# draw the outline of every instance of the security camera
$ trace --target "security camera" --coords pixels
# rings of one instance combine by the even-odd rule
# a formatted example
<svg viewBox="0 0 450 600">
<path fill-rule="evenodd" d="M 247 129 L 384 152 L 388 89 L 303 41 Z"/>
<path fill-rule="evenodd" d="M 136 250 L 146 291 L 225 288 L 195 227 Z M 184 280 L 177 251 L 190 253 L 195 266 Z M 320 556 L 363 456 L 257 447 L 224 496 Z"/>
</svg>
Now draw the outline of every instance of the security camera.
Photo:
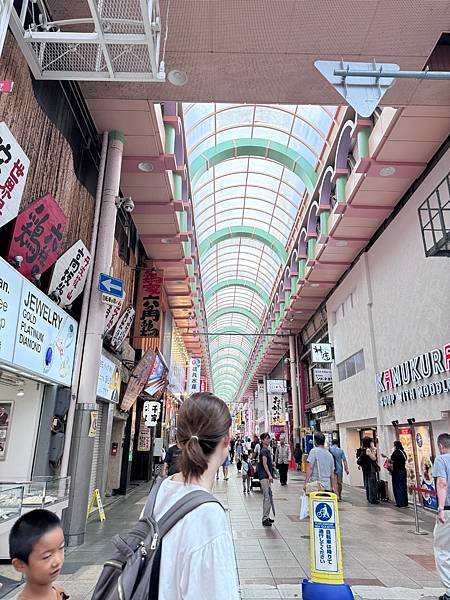
<svg viewBox="0 0 450 600">
<path fill-rule="evenodd" d="M 134 202 L 131 197 L 116 197 L 116 207 L 118 208 L 122 208 L 125 212 L 129 213 L 133 212 L 135 206 Z"/>
</svg>

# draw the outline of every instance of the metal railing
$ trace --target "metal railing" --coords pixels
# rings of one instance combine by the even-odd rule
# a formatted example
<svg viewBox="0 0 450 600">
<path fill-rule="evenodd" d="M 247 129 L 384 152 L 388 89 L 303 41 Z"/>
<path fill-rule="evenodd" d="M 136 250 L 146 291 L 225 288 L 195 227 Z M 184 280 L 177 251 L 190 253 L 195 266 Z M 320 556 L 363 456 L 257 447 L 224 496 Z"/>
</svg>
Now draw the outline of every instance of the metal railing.
<svg viewBox="0 0 450 600">
<path fill-rule="evenodd" d="M 418 209 L 421 231 L 425 253 L 426 257 L 437 256 L 443 256 L 450 257 L 450 172 L 442 180 L 433 191 L 419 207 Z"/>
</svg>

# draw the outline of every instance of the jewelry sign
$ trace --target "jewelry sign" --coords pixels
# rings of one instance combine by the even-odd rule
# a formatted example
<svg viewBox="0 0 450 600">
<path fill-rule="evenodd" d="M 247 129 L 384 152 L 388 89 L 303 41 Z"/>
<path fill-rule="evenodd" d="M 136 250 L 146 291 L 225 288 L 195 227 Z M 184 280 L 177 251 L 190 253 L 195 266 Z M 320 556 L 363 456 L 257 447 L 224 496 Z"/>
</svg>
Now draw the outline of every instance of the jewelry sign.
<svg viewBox="0 0 450 600">
<path fill-rule="evenodd" d="M 75 299 L 82 293 L 85 285 L 91 261 L 91 255 L 82 240 L 78 240 L 56 261 L 49 289 L 49 296 L 58 304 L 64 307 L 72 304 Z"/>
<path fill-rule="evenodd" d="M 45 271 L 55 263 L 59 256 L 66 222 L 66 218 L 56 200 L 48 194 L 42 198 L 34 202 L 19 214 L 16 221 L 8 255 L 9 260 L 13 260 L 17 256 L 22 256 L 23 260 L 20 266 L 20 273 L 26 277 L 30 278 Z"/>
<path fill-rule="evenodd" d="M 1 227 L 16 217 L 18 213 L 29 169 L 30 161 L 4 122 L 0 123 L 0 227 Z"/>
</svg>

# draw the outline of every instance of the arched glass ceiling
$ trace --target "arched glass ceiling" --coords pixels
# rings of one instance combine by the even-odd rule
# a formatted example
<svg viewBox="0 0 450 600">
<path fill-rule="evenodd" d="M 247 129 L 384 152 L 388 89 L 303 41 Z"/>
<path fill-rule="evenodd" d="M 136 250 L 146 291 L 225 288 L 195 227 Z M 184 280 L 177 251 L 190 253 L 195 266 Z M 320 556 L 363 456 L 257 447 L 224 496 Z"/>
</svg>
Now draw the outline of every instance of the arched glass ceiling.
<svg viewBox="0 0 450 600">
<path fill-rule="evenodd" d="M 240 371 L 245 372 L 246 362 L 256 339 L 246 334 L 258 332 L 274 283 L 297 212 L 307 189 L 311 189 L 311 177 L 320 165 L 320 160 L 335 113 L 335 107 L 285 105 L 281 106 L 212 104 L 184 104 L 184 116 L 189 164 L 202 165 L 192 179 L 192 186 L 196 233 L 201 253 L 200 259 L 203 291 L 205 296 L 208 332 L 218 334 L 208 337 L 215 389 L 228 401 L 233 400 L 241 381 Z M 277 148 L 278 154 L 270 154 L 268 149 L 272 143 L 281 144 L 285 149 Z M 226 231 L 231 233 L 217 241 L 213 234 Z M 308 181 L 304 171 L 296 169 L 300 163 L 309 168 Z M 255 235 L 247 233 L 249 228 L 253 228 Z M 207 156 L 216 155 L 211 162 Z"/>
</svg>

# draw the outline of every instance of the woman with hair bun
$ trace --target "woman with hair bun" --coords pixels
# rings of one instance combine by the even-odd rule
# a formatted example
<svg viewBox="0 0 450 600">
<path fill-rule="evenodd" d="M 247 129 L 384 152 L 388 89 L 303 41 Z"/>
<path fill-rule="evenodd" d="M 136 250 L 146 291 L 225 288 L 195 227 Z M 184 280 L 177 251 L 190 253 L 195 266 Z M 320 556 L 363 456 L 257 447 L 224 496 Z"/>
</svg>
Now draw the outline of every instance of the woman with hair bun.
<svg viewBox="0 0 450 600">
<path fill-rule="evenodd" d="M 162 546 L 158 600 L 239 600 L 236 565 L 231 530 L 226 514 L 219 503 L 210 502 L 202 505 L 192 511 L 176 524 L 162 540 Z M 178 461 L 180 472 L 164 480 L 157 494 L 154 515 L 157 520 L 179 500 L 194 490 L 212 491 L 215 475 L 227 456 L 230 439 L 231 417 L 228 407 L 222 400 L 210 393 L 196 393 L 184 402 L 179 413 L 177 425 L 177 444 L 182 449 Z"/>
</svg>

